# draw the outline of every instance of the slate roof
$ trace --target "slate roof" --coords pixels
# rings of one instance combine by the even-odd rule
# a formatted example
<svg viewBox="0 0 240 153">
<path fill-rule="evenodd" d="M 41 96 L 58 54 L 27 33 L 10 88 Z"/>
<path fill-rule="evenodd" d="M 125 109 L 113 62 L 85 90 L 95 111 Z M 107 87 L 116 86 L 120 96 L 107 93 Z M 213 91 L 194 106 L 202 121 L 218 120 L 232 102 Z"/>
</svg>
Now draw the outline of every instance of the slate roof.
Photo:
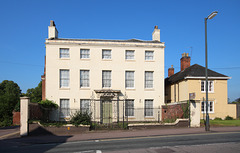
<svg viewBox="0 0 240 153">
<path fill-rule="evenodd" d="M 195 64 L 191 66 L 182 71 L 180 71 L 171 76 L 166 78 L 165 81 L 165 83 L 166 85 L 178 82 L 178 81 L 182 80 L 186 77 L 205 77 L 205 67 L 201 66 L 197 64 Z M 228 76 L 218 73 L 209 69 L 208 70 L 208 77 L 228 77 Z"/>
<path fill-rule="evenodd" d="M 105 39 L 107 40 L 103 39 L 76 39 L 62 38 L 51 38 L 48 40 L 63 40 L 78 41 L 100 41 L 115 42 L 132 42 L 137 43 L 135 42 L 144 43 L 161 43 L 163 42 L 155 41 L 151 41 L 143 40 L 135 39 L 121 40 L 109 40 Z"/>
</svg>

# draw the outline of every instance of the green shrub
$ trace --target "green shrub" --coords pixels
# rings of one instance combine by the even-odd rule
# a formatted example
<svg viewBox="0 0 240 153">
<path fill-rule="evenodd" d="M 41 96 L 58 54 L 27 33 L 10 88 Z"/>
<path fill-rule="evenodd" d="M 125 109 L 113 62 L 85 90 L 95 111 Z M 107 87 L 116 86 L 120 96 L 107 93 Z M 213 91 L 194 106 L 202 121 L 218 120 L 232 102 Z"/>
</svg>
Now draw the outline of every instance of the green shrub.
<svg viewBox="0 0 240 153">
<path fill-rule="evenodd" d="M 48 122 L 40 121 L 40 124 L 44 126 L 44 127 L 53 126 L 58 127 L 62 127 L 62 126 L 67 124 L 67 122 L 58 121 L 54 121 Z"/>
<path fill-rule="evenodd" d="M 20 102 L 19 102 L 15 105 L 14 110 L 16 112 L 20 112 Z"/>
<path fill-rule="evenodd" d="M 52 101 L 47 99 L 45 100 L 43 100 L 39 102 L 40 105 L 45 108 L 50 109 L 57 109 L 58 107 L 58 105 Z"/>
<path fill-rule="evenodd" d="M 228 116 L 225 117 L 225 120 L 233 120 L 233 117 L 232 117 L 228 115 Z"/>
<path fill-rule="evenodd" d="M 91 123 L 91 114 L 87 112 L 84 112 L 78 111 L 72 115 L 71 114 L 71 118 L 70 123 L 76 126 L 80 125 L 81 124 L 86 125 L 90 125 Z"/>
<path fill-rule="evenodd" d="M 167 123 L 173 123 L 177 120 L 175 119 L 166 119 L 162 122 Z"/>
<path fill-rule="evenodd" d="M 2 127 L 11 126 L 12 124 L 12 117 L 10 117 L 6 115 L 4 115 L 2 119 L 0 121 L 0 127 Z"/>
<path fill-rule="evenodd" d="M 222 118 L 216 117 L 215 116 L 214 120 L 222 120 Z"/>
</svg>

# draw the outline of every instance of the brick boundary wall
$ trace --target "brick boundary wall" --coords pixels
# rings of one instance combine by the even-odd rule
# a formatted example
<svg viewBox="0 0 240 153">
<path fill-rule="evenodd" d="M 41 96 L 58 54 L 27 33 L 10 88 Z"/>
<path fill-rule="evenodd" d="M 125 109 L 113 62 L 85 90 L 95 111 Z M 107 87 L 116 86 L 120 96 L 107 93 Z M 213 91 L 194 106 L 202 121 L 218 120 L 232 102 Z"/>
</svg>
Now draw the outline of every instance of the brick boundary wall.
<svg viewBox="0 0 240 153">
<path fill-rule="evenodd" d="M 20 112 L 16 112 L 14 111 L 12 112 L 13 116 L 13 125 L 20 125 Z"/>
<path fill-rule="evenodd" d="M 178 118 L 183 119 L 184 117 L 184 113 L 183 108 L 187 109 L 185 108 L 189 106 L 188 105 L 187 103 L 180 103 L 178 104 L 174 104 L 166 105 L 162 106 L 162 121 L 169 119 L 176 119 Z"/>
</svg>

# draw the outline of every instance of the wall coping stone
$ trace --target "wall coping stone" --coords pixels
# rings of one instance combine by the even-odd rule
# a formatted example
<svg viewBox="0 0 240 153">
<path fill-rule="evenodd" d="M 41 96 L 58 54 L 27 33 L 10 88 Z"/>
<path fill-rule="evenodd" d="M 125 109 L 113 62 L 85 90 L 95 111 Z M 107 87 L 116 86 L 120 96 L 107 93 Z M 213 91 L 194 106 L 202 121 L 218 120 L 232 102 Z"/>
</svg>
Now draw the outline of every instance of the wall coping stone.
<svg viewBox="0 0 240 153">
<path fill-rule="evenodd" d="M 177 120 L 173 123 L 139 123 L 131 124 L 127 125 L 130 127 L 139 126 L 146 126 L 161 125 L 167 125 L 165 126 L 171 125 L 175 125 L 179 123 L 181 121 L 187 121 L 190 119 L 175 119 Z"/>
</svg>

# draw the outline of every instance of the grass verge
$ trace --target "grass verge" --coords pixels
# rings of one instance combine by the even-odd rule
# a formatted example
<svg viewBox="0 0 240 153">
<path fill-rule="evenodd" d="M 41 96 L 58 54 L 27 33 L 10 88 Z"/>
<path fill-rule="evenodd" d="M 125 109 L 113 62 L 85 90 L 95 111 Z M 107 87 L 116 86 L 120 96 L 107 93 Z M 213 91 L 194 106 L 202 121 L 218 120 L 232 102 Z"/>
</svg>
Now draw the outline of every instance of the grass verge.
<svg viewBox="0 0 240 153">
<path fill-rule="evenodd" d="M 240 120 L 210 120 L 210 126 L 240 126 Z M 201 120 L 201 125 L 205 126 L 204 125 L 204 120 Z"/>
</svg>

